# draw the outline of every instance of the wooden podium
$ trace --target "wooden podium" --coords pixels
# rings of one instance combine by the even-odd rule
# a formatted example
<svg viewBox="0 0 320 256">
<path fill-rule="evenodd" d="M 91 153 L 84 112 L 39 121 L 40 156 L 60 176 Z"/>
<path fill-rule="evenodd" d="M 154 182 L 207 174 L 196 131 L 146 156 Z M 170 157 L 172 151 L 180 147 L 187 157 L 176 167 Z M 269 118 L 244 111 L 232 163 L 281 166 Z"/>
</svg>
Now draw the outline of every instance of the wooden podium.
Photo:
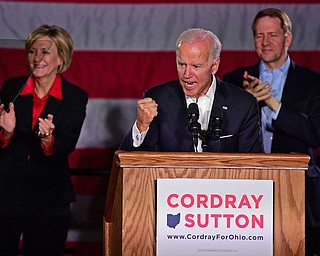
<svg viewBox="0 0 320 256">
<path fill-rule="evenodd" d="M 155 211 L 156 193 L 156 180 L 162 178 L 237 179 L 274 180 L 274 256 L 305 255 L 305 172 L 308 166 L 309 156 L 301 154 L 249 154 L 176 152 L 137 152 L 117 151 L 114 156 L 112 170 L 109 183 L 103 220 L 104 236 L 104 256 L 156 256 L 156 250 Z"/>
</svg>

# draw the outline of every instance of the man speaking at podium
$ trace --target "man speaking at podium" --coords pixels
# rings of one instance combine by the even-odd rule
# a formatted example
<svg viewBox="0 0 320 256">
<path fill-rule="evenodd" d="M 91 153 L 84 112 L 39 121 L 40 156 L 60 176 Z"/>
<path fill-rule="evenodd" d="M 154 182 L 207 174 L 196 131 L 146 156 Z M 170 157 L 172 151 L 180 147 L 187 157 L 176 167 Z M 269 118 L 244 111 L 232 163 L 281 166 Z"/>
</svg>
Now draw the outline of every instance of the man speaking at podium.
<svg viewBox="0 0 320 256">
<path fill-rule="evenodd" d="M 210 31 L 194 27 L 183 32 L 176 41 L 176 63 L 179 80 L 172 81 L 156 86 L 145 91 L 143 99 L 138 100 L 138 116 L 132 128 L 121 144 L 120 149 L 132 151 L 195 152 L 209 151 L 214 152 L 242 152 L 247 153 L 254 152 L 258 153 L 263 152 L 263 147 L 260 126 L 258 107 L 257 101 L 253 95 L 240 88 L 221 81 L 215 75 L 219 67 L 220 61 L 221 43 L 217 36 Z"/>
</svg>

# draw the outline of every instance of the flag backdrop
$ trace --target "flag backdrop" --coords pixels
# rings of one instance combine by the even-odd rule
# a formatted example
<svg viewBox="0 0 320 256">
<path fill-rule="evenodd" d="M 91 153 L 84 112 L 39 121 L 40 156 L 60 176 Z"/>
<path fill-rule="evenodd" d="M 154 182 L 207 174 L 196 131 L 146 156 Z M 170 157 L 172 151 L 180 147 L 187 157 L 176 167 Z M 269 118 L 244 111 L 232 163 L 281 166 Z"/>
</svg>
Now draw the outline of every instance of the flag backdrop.
<svg viewBox="0 0 320 256">
<path fill-rule="evenodd" d="M 289 52 L 292 59 L 298 63 L 320 71 L 320 22 L 318 16 L 320 12 L 320 1 L 288 1 L 282 0 L 260 1 L 204 0 L 200 2 L 196 0 L 157 1 L 145 0 L 138 1 L 130 0 L 126 1 L 116 0 L 104 1 L 100 0 L 72 0 L 68 1 L 56 0 L 40 1 L 30 0 L 28 1 L 0 1 L 0 41 L 7 40 L 25 39 L 28 33 L 42 24 L 54 24 L 64 27 L 74 39 L 75 49 L 72 65 L 63 75 L 70 81 L 87 90 L 89 94 L 89 102 L 87 108 L 87 115 L 76 150 L 70 157 L 71 168 L 110 169 L 113 155 L 125 133 L 129 130 L 136 117 L 136 100 L 141 97 L 144 90 L 152 86 L 177 78 L 174 51 L 175 41 L 179 34 L 187 28 L 196 27 L 212 30 L 220 38 L 223 47 L 219 75 L 238 67 L 254 64 L 258 60 L 254 50 L 251 23 L 256 13 L 261 9 L 268 7 L 277 7 L 287 12 L 293 23 L 293 42 Z M 77 248 L 77 255 L 102 255 L 102 236 L 101 223 L 107 180 L 92 176 L 73 178 L 79 201 L 73 206 L 73 227 L 69 232 L 68 243 Z M 26 74 L 25 61 L 23 48 L 14 46 L 6 47 L 0 50 L 0 82 L 9 77 Z"/>
</svg>

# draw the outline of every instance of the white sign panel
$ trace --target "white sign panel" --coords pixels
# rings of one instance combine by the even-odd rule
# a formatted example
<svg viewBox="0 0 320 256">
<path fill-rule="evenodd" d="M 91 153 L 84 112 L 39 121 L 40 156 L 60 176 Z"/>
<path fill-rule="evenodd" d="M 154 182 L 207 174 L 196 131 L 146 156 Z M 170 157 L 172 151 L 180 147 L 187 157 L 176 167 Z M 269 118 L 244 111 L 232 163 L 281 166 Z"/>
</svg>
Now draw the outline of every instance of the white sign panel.
<svg viewBox="0 0 320 256">
<path fill-rule="evenodd" d="M 241 256 L 268 256 L 273 255 L 273 180 L 267 180 L 196 179 L 195 179 L 157 179 L 157 186 L 157 256 Z"/>
</svg>

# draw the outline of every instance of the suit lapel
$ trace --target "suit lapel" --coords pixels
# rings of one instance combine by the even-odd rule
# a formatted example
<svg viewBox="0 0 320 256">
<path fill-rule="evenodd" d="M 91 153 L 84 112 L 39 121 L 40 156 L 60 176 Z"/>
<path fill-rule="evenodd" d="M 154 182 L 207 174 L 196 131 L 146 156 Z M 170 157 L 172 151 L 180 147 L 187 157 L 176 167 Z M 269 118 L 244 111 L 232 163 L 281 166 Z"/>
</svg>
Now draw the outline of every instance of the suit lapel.
<svg viewBox="0 0 320 256">
<path fill-rule="evenodd" d="M 18 118 L 17 117 L 17 121 L 20 119 L 21 119 L 20 123 L 18 126 L 22 128 L 25 131 L 30 131 L 30 130 L 32 126 L 32 108 L 33 102 L 32 104 L 33 98 L 31 94 L 27 94 L 29 95 L 18 96 L 17 100 L 15 103 L 16 106 L 15 109 L 19 109 L 24 110 L 20 112 L 20 118 Z"/>
<path fill-rule="evenodd" d="M 59 99 L 49 95 L 48 99 L 44 108 L 40 115 L 41 118 L 47 118 L 48 113 L 49 114 L 51 114 L 56 117 L 59 112 L 63 103 L 63 101 Z M 66 96 L 65 87 L 66 89 L 66 80 L 61 76 L 62 97 L 65 98 Z"/>
<path fill-rule="evenodd" d="M 259 79 L 259 67 L 260 63 L 259 61 L 256 65 L 249 67 L 247 71 L 248 71 L 248 74 L 253 76 Z"/>
<path fill-rule="evenodd" d="M 178 119 L 179 124 L 183 124 L 187 126 L 188 126 L 188 120 L 187 105 L 184 93 L 179 81 L 178 80 L 177 83 L 172 86 L 170 91 L 168 94 L 167 105 L 167 109 L 169 109 L 169 113 L 172 115 L 178 113 Z"/>
<path fill-rule="evenodd" d="M 50 96 L 49 97 L 45 106 L 43 110 L 40 115 L 41 118 L 47 118 L 47 115 L 50 114 L 54 115 L 54 116 L 58 113 L 62 103 L 62 101 L 54 97 Z"/>
<path fill-rule="evenodd" d="M 286 78 L 283 90 L 281 101 L 284 104 L 296 104 L 296 98 L 295 96 L 296 92 L 299 92 L 299 88 L 293 88 L 295 87 L 299 87 L 302 83 L 299 82 L 299 75 L 297 71 L 296 70 L 295 71 L 296 67 L 295 63 L 291 61 L 287 76 L 287 78 Z M 292 101 L 291 103 L 289 102 Z"/>
<path fill-rule="evenodd" d="M 226 91 L 224 88 L 224 86 L 221 86 L 222 82 L 222 81 L 217 78 L 216 79 L 216 90 L 215 92 L 213 106 L 211 107 L 218 107 L 222 108 L 224 117 L 226 116 L 225 114 L 231 107 L 232 109 L 232 100 L 229 99 L 233 98 L 228 96 Z M 212 116 L 213 111 L 211 109 L 211 113 L 210 118 L 214 118 Z"/>
</svg>

